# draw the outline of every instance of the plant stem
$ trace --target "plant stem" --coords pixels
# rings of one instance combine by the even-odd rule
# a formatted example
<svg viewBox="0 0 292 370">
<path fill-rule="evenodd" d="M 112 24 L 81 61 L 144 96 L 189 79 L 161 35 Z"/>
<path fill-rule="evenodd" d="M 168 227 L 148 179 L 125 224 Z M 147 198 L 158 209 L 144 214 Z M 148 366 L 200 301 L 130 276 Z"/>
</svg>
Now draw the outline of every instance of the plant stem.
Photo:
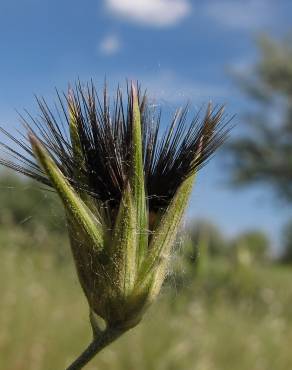
<svg viewBox="0 0 292 370">
<path fill-rule="evenodd" d="M 89 361 L 93 359 L 95 355 L 112 342 L 114 341 L 120 336 L 124 333 L 124 330 L 114 329 L 108 328 L 97 337 L 93 339 L 93 340 L 80 356 L 65 370 L 79 370 L 83 368 Z"/>
</svg>

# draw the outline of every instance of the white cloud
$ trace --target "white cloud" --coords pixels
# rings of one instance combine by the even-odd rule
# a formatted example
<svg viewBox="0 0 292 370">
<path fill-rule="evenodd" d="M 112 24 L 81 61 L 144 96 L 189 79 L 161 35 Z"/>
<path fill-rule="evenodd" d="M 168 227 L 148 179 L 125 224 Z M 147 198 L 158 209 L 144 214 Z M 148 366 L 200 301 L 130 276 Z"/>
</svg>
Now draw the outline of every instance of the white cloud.
<svg viewBox="0 0 292 370">
<path fill-rule="evenodd" d="M 101 42 L 99 46 L 99 50 L 103 55 L 107 55 L 107 56 L 115 54 L 119 51 L 121 47 L 121 43 L 120 40 L 117 35 L 114 34 L 110 34 L 110 35 L 105 36 L 103 40 Z"/>
<path fill-rule="evenodd" d="M 220 0 L 222 1 L 214 0 L 206 2 L 203 8 L 205 14 L 221 25 L 228 27 L 246 30 L 253 30 L 261 28 L 267 25 L 273 16 L 273 7 L 270 0 Z"/>
<path fill-rule="evenodd" d="M 167 27 L 178 23 L 189 14 L 191 7 L 189 0 L 106 0 L 106 6 L 109 11 L 115 15 L 136 23 L 158 27 Z"/>
</svg>

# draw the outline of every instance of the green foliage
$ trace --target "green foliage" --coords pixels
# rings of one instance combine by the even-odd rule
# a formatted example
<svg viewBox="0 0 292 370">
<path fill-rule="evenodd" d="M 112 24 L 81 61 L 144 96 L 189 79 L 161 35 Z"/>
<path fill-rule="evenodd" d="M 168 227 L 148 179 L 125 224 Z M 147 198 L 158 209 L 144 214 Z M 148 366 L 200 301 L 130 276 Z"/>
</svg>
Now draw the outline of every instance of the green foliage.
<svg viewBox="0 0 292 370">
<path fill-rule="evenodd" d="M 279 196 L 291 202 L 292 198 L 292 80 L 292 48 L 291 38 L 276 40 L 265 37 L 261 37 L 258 44 L 260 55 L 259 60 L 247 74 L 238 78 L 241 87 L 251 101 L 250 110 L 245 119 L 247 126 L 246 134 L 231 141 L 228 149 L 231 160 L 232 176 L 235 185 L 249 185 L 253 183 L 263 183 L 269 186 Z"/>
<path fill-rule="evenodd" d="M 55 263 L 58 264 L 67 262 L 70 258 L 68 246 L 68 239 L 66 233 L 66 227 L 63 210 L 59 201 L 54 193 L 50 191 L 45 191 L 38 186 L 34 181 L 25 180 L 19 176 L 4 172 L 0 177 L 0 250 L 3 249 L 11 250 L 17 253 L 22 250 L 29 254 L 31 251 L 46 252 L 53 255 Z"/>
<path fill-rule="evenodd" d="M 286 370 L 290 368 L 292 359 L 289 345 L 282 345 L 292 341 L 292 320 L 291 307 L 292 303 L 291 268 L 283 266 L 269 265 L 260 267 L 235 265 L 223 259 L 214 258 L 209 261 L 208 272 L 189 283 L 184 291 L 176 292 L 174 287 L 167 288 L 155 304 L 142 324 L 129 332 L 116 343 L 102 352 L 92 363 L 87 366 L 87 370 L 132 370 L 231 370 L 236 363 L 236 370 L 262 369 L 267 370 Z M 41 370 L 62 369 L 71 362 L 75 354 L 83 348 L 83 343 L 90 340 L 91 330 L 86 324 L 88 319 L 88 310 L 71 264 L 56 265 L 54 255 L 46 249 L 41 253 L 28 247 L 35 241 L 28 232 L 25 239 L 19 228 L 15 229 L 6 229 L 6 240 L 14 240 L 14 248 L 0 248 L 1 267 L 0 272 L 0 323 L 1 327 L 0 358 L 1 369 L 10 370 Z M 0 244 L 3 240 L 4 232 L 0 236 Z M 69 244 L 64 247 L 69 251 Z"/>
<path fill-rule="evenodd" d="M 218 228 L 213 224 L 205 220 L 198 220 L 194 221 L 191 221 L 181 233 L 181 240 L 177 240 L 176 257 L 173 259 L 171 268 L 172 274 L 167 278 L 170 284 L 175 280 L 176 287 L 180 289 L 200 275 L 204 275 L 208 269 L 209 260 L 215 258 L 222 256 L 227 256 L 228 250 L 228 243 Z"/>
<path fill-rule="evenodd" d="M 251 230 L 253 231 L 248 231 L 241 234 L 236 237 L 233 241 L 233 247 L 238 255 L 241 253 L 246 253 L 246 258 L 250 258 L 250 261 L 261 262 L 267 260 L 270 246 L 270 242 L 267 236 L 264 232 L 256 230 Z"/>
<path fill-rule="evenodd" d="M 257 230 L 253 230 L 247 231 L 231 239 L 225 237 L 216 226 L 206 221 L 191 221 L 182 234 L 181 241 L 178 241 L 178 245 L 176 257 L 173 261 L 171 269 L 173 272 L 168 278 L 169 286 L 174 282 L 177 290 L 184 290 L 191 282 L 204 279 L 215 271 L 220 273 L 222 265 L 224 273 L 214 277 L 209 281 L 217 287 L 217 283 L 221 284 L 223 279 L 227 287 L 235 276 L 235 272 L 240 271 L 244 275 L 246 270 L 250 265 L 259 267 L 264 264 L 272 262 L 270 254 L 270 241 L 264 232 Z M 208 289 L 204 285 L 203 289 Z"/>
<path fill-rule="evenodd" d="M 189 224 L 186 231 L 192 245 L 192 248 L 196 254 L 196 249 L 199 253 L 203 252 L 198 249 L 201 244 L 203 249 L 204 244 L 206 246 L 208 255 L 213 256 L 218 256 L 226 254 L 226 248 L 227 242 L 226 240 L 220 231 L 217 226 L 205 220 L 199 220 Z"/>
<path fill-rule="evenodd" d="M 176 270 L 184 289 L 179 289 L 177 276 L 175 286 L 170 279 L 158 301 L 142 324 L 128 333 L 110 348 L 106 349 L 88 366 L 88 370 L 105 370 L 109 368 L 116 370 L 226 370 L 236 362 L 236 370 L 265 369 L 287 370 L 292 360 L 288 346 L 282 346 L 292 340 L 292 292 L 290 283 L 291 269 L 283 265 L 247 264 L 231 257 L 234 250 L 217 228 L 205 222 L 197 222 L 188 227 L 189 237 L 182 237 L 181 253 L 178 257 Z M 30 182 L 24 182 L 17 177 L 1 179 L 2 188 L 0 239 L 0 314 L 0 365 L 6 370 L 42 369 L 47 370 L 65 368 L 92 335 L 87 325 L 88 309 L 82 295 L 71 263 L 66 263 L 70 258 L 70 247 L 66 235 L 55 224 L 55 212 L 60 212 L 59 204 L 54 202 L 54 194 L 42 192 Z M 265 255 L 266 238 L 260 232 L 249 232 L 238 237 L 235 242 L 256 255 L 255 262 Z M 40 202 L 36 217 L 33 209 L 35 202 Z M 26 223 L 20 221 L 29 215 L 33 216 Z M 4 197 L 3 191 L 15 195 Z M 4 216 L 7 209 L 9 216 Z"/>
<path fill-rule="evenodd" d="M 64 233 L 65 229 L 65 222 L 63 212 L 60 202 L 53 191 L 46 191 L 38 185 L 33 180 L 25 180 L 19 176 L 10 174 L 7 172 L 3 172 L 0 177 L 0 227 L 17 226 L 30 231 L 36 231 Z"/>
<path fill-rule="evenodd" d="M 284 226 L 282 232 L 282 242 L 283 252 L 281 258 L 282 262 L 287 263 L 292 263 L 292 220 L 291 220 L 285 225 Z"/>
</svg>

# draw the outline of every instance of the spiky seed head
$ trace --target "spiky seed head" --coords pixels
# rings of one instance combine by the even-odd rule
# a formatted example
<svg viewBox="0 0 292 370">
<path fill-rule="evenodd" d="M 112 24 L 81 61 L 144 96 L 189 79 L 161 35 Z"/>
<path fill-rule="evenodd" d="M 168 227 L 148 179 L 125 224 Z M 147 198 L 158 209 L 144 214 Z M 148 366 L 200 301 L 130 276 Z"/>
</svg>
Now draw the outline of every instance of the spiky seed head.
<svg viewBox="0 0 292 370">
<path fill-rule="evenodd" d="M 166 275 L 170 253 L 190 195 L 196 173 L 224 141 L 229 130 L 221 107 L 213 109 L 210 104 L 202 120 L 199 113 L 187 125 L 188 107 L 178 110 L 168 128 L 162 133 L 160 127 L 160 114 L 153 111 L 148 103 L 146 93 L 142 94 L 139 85 L 132 83 L 127 90 L 127 102 L 123 101 L 122 91 L 118 88 L 112 106 L 105 90 L 101 99 L 92 83 L 83 86 L 78 82 L 74 88 L 70 88 L 68 94 L 58 95 L 60 108 L 57 119 L 43 99 L 37 99 L 41 114 L 39 119 L 24 120 L 28 138 L 18 139 L 3 129 L 5 135 L 21 148 L 22 152 L 17 152 L 13 146 L 1 145 L 20 161 L 1 159 L 0 163 L 55 189 L 63 203 L 67 218 L 72 251 L 79 279 L 90 306 L 91 312 L 103 318 L 108 326 L 125 330 L 137 324 L 148 305 L 157 297 Z M 94 331 L 98 331 L 98 325 L 90 315 Z"/>
</svg>

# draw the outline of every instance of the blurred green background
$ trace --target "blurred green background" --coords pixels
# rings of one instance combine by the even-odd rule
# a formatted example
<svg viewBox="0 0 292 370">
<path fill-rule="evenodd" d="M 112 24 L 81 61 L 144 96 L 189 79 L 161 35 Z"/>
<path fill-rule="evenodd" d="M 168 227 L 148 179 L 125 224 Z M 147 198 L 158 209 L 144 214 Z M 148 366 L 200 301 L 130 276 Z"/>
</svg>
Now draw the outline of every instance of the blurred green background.
<svg viewBox="0 0 292 370">
<path fill-rule="evenodd" d="M 175 256 L 171 262 L 171 271 L 160 298 L 150 310 L 141 324 L 102 352 L 87 368 L 92 369 L 190 370 L 235 369 L 239 370 L 268 369 L 286 370 L 290 368 L 292 359 L 290 345 L 292 338 L 292 287 L 291 283 L 292 267 L 287 259 L 272 258 L 269 252 L 269 242 L 267 236 L 255 229 L 231 239 L 226 238 L 213 224 L 203 221 L 188 221 L 177 242 Z M 75 273 L 71 256 L 61 207 L 53 193 L 45 192 L 34 183 L 3 174 L 0 183 L 0 258 L 1 262 L 0 279 L 0 357 L 1 369 L 12 370 L 48 370 L 65 368 L 90 340 L 91 333 L 88 321 L 88 309 Z M 286 235 L 285 242 L 289 236 L 290 232 Z"/>
</svg>

